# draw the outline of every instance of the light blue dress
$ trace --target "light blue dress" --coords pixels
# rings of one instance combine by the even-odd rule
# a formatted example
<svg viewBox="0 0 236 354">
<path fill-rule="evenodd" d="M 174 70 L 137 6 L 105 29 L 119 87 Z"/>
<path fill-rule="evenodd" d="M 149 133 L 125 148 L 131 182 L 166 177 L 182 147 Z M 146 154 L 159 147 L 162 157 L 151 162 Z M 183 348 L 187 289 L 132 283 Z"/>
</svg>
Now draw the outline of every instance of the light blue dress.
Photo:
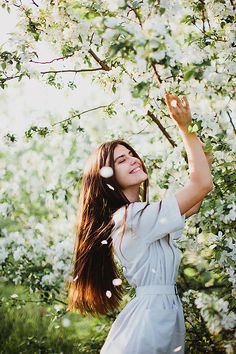
<svg viewBox="0 0 236 354">
<path fill-rule="evenodd" d="M 123 266 L 124 274 L 129 284 L 136 288 L 136 295 L 121 311 L 112 325 L 99 354 L 155 354 L 184 353 L 185 328 L 183 310 L 180 298 L 173 289 L 178 273 L 181 253 L 174 240 L 181 237 L 185 222 L 185 215 L 181 216 L 177 200 L 174 193 L 170 191 L 161 201 L 150 203 L 140 217 L 140 212 L 147 203 L 141 202 L 130 203 L 127 208 L 125 233 L 122 240 L 120 253 L 119 247 L 121 232 L 121 226 L 124 217 L 125 207 L 120 208 L 113 214 L 114 226 L 112 232 L 112 236 L 115 254 Z"/>
</svg>

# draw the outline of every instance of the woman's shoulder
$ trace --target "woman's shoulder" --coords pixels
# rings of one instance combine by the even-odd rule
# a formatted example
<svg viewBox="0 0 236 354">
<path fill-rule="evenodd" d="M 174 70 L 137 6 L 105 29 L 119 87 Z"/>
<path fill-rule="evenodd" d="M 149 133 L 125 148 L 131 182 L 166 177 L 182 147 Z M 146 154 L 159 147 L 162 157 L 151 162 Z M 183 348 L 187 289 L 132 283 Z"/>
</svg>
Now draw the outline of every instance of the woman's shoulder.
<svg viewBox="0 0 236 354">
<path fill-rule="evenodd" d="M 131 203 L 124 205 L 118 209 L 112 214 L 112 218 L 115 223 L 116 223 L 122 220 L 126 212 L 126 221 L 128 220 L 138 212 L 144 209 L 150 203 L 144 202 L 131 202 Z"/>
</svg>

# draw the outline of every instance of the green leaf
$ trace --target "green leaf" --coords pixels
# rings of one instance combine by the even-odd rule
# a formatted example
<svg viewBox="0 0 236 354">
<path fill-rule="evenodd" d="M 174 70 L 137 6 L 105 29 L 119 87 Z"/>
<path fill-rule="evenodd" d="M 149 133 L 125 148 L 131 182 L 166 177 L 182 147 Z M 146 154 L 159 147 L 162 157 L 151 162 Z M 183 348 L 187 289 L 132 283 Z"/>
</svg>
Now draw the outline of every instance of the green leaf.
<svg viewBox="0 0 236 354">
<path fill-rule="evenodd" d="M 184 77 L 184 81 L 188 81 L 193 75 L 194 77 L 195 71 L 194 69 L 192 69 L 188 70 L 186 73 L 185 71 Z"/>
<path fill-rule="evenodd" d="M 166 9 L 162 7 L 160 7 L 159 10 L 160 15 L 163 15 L 165 13 Z"/>
<path fill-rule="evenodd" d="M 148 85 L 150 85 L 146 82 L 143 81 L 134 86 L 131 92 L 133 97 L 136 98 L 143 96 L 148 92 Z"/>
<path fill-rule="evenodd" d="M 18 62 L 16 65 L 16 68 L 19 72 L 21 69 L 21 64 Z"/>
<path fill-rule="evenodd" d="M 7 65 L 6 64 L 4 61 L 1 65 L 3 70 L 5 70 Z"/>
<path fill-rule="evenodd" d="M 196 124 L 194 124 L 192 128 L 192 132 L 197 132 L 199 129 L 198 125 Z"/>
</svg>

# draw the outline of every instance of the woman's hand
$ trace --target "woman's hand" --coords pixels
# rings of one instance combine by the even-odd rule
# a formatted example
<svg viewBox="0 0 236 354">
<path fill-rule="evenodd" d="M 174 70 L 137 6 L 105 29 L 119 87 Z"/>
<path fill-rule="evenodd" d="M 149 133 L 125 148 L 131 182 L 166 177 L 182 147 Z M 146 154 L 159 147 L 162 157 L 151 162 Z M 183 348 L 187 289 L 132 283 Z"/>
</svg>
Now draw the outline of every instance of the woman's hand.
<svg viewBox="0 0 236 354">
<path fill-rule="evenodd" d="M 188 101 L 185 95 L 181 100 L 177 95 L 165 92 L 164 96 L 168 111 L 171 117 L 179 128 L 188 128 L 192 121 L 192 118 L 190 109 Z"/>
</svg>

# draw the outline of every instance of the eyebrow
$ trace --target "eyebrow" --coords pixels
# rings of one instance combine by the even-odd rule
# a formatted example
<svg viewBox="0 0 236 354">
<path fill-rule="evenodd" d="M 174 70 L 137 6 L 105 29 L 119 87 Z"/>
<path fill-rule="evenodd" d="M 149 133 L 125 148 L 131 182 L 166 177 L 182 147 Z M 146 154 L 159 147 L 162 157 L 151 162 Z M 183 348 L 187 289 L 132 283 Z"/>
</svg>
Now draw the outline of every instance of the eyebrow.
<svg viewBox="0 0 236 354">
<path fill-rule="evenodd" d="M 119 158 L 124 157 L 127 155 L 123 154 L 119 156 L 114 160 L 114 164 Z M 131 154 L 129 153 L 133 151 L 129 150 L 128 154 Z"/>
</svg>

